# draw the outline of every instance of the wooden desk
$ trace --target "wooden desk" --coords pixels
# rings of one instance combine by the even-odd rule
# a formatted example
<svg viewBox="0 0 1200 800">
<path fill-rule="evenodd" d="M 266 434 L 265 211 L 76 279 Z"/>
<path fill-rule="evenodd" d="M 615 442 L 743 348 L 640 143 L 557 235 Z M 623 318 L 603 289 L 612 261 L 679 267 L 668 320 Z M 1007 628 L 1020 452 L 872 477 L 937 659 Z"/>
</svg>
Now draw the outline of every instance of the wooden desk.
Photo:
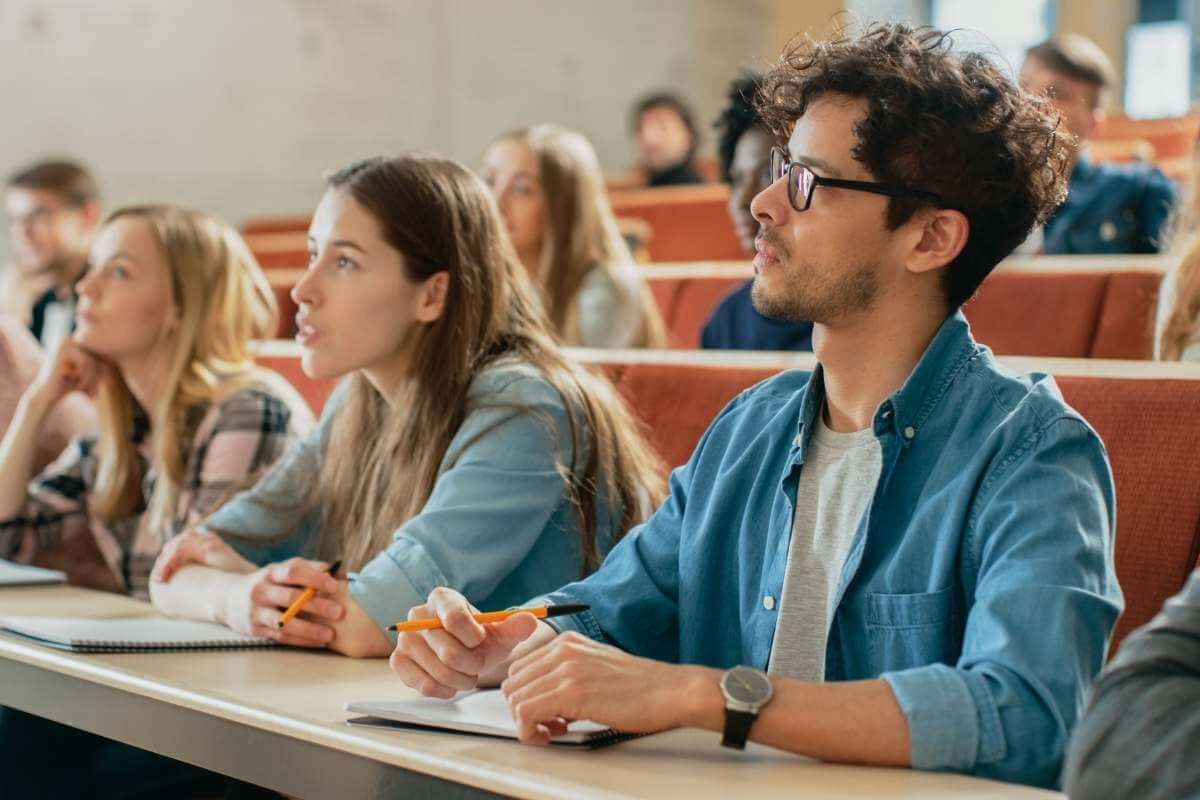
<svg viewBox="0 0 1200 800">
<path fill-rule="evenodd" d="M 1030 798 L 1060 796 L 1053 793 L 961 776 L 823 764 L 752 744 L 744 754 L 723 749 L 714 734 L 689 730 L 668 732 L 593 752 L 545 750 L 509 742 L 457 735 L 364 729 L 346 725 L 343 705 L 349 701 L 412 696 L 382 661 L 356 661 L 328 654 L 293 650 L 142 654 L 84 655 L 57 651 L 0 633 L 0 703 L 307 799 L 357 797 L 442 797 L 603 798 L 652 797 L 727 798 L 741 791 L 757 798 L 782 797 Z M 130 599 L 69 587 L 0 589 L 0 615 L 110 616 L 151 612 L 147 605 Z"/>
</svg>

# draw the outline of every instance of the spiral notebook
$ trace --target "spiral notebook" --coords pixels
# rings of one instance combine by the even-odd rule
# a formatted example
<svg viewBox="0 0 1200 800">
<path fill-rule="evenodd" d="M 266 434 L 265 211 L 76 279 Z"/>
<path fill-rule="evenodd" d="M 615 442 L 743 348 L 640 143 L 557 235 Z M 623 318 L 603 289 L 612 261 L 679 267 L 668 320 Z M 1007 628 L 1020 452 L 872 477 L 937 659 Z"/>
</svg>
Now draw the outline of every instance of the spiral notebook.
<svg viewBox="0 0 1200 800">
<path fill-rule="evenodd" d="M 66 574 L 61 571 L 14 563 L 6 560 L 0 560 L 0 588 L 6 587 L 61 584 L 66 582 L 67 578 Z"/>
<path fill-rule="evenodd" d="M 351 724 L 402 729 L 453 732 L 517 740 L 517 731 L 506 701 L 499 690 L 479 690 L 461 694 L 450 700 L 427 698 L 399 701 L 360 702 L 347 704 L 345 712 L 361 715 L 347 720 Z M 627 734 L 587 720 L 570 722 L 567 733 L 551 740 L 552 745 L 592 749 L 635 738 L 640 734 Z"/>
<path fill-rule="evenodd" d="M 89 619 L 21 616 L 0 618 L 0 626 L 6 631 L 47 646 L 75 652 L 94 653 L 154 652 L 259 648 L 276 646 L 275 642 L 242 634 L 220 625 L 203 622 L 150 616 Z"/>
</svg>

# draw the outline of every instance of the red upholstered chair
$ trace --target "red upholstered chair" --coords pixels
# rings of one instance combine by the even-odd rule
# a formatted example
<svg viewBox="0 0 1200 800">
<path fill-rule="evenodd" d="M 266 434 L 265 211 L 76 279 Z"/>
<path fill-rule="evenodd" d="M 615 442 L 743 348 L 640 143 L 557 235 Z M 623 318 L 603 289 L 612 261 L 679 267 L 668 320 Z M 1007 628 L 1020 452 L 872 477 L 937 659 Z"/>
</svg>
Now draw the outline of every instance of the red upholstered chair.
<svg viewBox="0 0 1200 800">
<path fill-rule="evenodd" d="M 1153 336 L 1154 318 L 1163 276 L 1160 272 L 1144 271 L 1110 273 L 1090 354 L 1091 358 L 1122 359 L 1151 359 L 1153 355 Z"/>
<path fill-rule="evenodd" d="M 709 277 L 683 281 L 679 289 L 668 328 L 670 348 L 699 349 L 701 345 L 701 332 L 710 315 L 725 297 L 746 281 L 746 277 Z"/>
<path fill-rule="evenodd" d="M 314 380 L 305 375 L 301 367 L 298 348 L 292 342 L 265 342 L 264 352 L 260 352 L 255 359 L 259 364 L 280 374 L 291 383 L 306 401 L 316 415 L 320 414 L 326 401 L 338 383 L 336 379 Z"/>
<path fill-rule="evenodd" d="M 1107 288 L 1108 275 L 1100 272 L 1072 273 L 998 272 L 989 276 L 972 299 L 963 308 L 976 340 L 988 346 L 998 354 L 1052 357 L 1089 357 L 1092 346 Z"/>
<path fill-rule="evenodd" d="M 1117 492 L 1116 556 L 1118 576 L 1125 594 L 1126 610 L 1117 626 L 1112 652 L 1128 632 L 1150 620 L 1166 599 L 1179 591 L 1200 555 L 1200 381 L 1064 377 L 1057 379 L 1066 400 L 1088 420 L 1104 441 L 1112 466 Z"/>
<path fill-rule="evenodd" d="M 744 257 L 727 210 L 728 187 L 723 184 L 702 184 L 702 185 L 614 191 L 609 194 L 616 217 L 640 219 L 649 225 L 653 233 L 647 246 L 651 262 L 700 261 L 735 259 Z"/>
<path fill-rule="evenodd" d="M 618 388 L 645 427 L 646 436 L 670 467 L 681 465 L 688 459 L 704 431 L 724 406 L 742 390 L 776 373 L 775 369 L 667 364 L 628 364 L 620 376 Z"/>
</svg>

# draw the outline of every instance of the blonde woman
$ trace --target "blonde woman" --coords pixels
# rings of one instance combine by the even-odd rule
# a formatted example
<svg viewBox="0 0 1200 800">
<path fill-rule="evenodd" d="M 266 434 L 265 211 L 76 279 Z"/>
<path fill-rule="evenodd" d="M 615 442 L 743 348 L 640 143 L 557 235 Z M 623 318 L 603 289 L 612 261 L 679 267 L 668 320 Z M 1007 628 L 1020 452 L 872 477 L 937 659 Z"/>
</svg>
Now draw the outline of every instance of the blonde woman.
<svg viewBox="0 0 1200 800">
<path fill-rule="evenodd" d="M 330 401 L 316 431 L 293 449 L 257 484 L 224 506 L 199 529 L 178 538 L 162 553 L 151 585 L 155 604 L 166 613 L 221 622 L 241 631 L 300 646 L 325 647 L 351 656 L 387 656 L 393 645 L 384 631 L 439 585 L 454 586 L 485 608 L 501 608 L 594 570 L 609 548 L 664 494 L 661 468 L 609 383 L 566 360 L 549 329 L 534 289 L 505 233 L 495 205 L 480 179 L 452 161 L 413 156 L 355 162 L 332 176 L 309 229 L 310 266 L 294 291 L 303 369 L 315 379 L 349 375 Z M 308 586 L 321 592 L 300 616 L 279 627 L 282 612 Z M 333 560 L 342 560 L 349 579 L 325 573 Z"/>
<path fill-rule="evenodd" d="M 1160 291 L 1155 330 L 1155 359 L 1167 361 L 1200 361 L 1200 235 L 1194 234 L 1188 245 L 1183 248 L 1182 255 L 1165 277 Z"/>
<path fill-rule="evenodd" d="M 108 219 L 91 247 L 90 267 L 79 283 L 75 333 L 47 355 L 40 373 L 21 396 L 15 416 L 0 444 L 0 556 L 17 561 L 49 563 L 66 570 L 74 582 L 146 597 L 149 572 L 164 542 L 205 516 L 284 452 L 312 423 L 304 402 L 281 378 L 255 368 L 250 350 L 252 338 L 274 329 L 275 301 L 262 273 L 237 232 L 208 216 L 166 205 L 121 209 Z M 97 392 L 98 434 L 75 439 L 41 475 L 31 475 L 39 425 L 70 391 L 80 390 Z"/>
<path fill-rule="evenodd" d="M 618 229 L 605 189 L 595 150 L 581 134 L 553 125 L 545 124 L 504 135 L 487 148 L 480 172 L 496 199 L 517 254 L 541 290 L 551 324 L 566 344 L 589 347 L 664 347 L 666 339 L 661 315 Z"/>
</svg>

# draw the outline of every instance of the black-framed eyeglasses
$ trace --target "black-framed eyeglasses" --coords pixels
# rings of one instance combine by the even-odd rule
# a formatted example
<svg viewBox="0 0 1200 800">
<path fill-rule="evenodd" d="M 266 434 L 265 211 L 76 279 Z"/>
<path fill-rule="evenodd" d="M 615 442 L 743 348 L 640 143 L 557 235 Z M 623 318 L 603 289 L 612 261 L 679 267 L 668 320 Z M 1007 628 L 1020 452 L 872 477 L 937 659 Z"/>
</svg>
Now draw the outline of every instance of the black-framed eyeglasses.
<svg viewBox="0 0 1200 800">
<path fill-rule="evenodd" d="M 940 204 L 941 200 L 936 194 L 911 188 L 883 183 L 829 178 L 818 176 L 806 165 L 789 160 L 787 153 L 777 146 L 771 149 L 769 177 L 771 183 L 786 177 L 789 202 L 796 211 L 801 212 L 808 210 L 815 190 L 818 186 L 824 186 L 872 193 L 892 197 L 916 197 Z"/>
</svg>

